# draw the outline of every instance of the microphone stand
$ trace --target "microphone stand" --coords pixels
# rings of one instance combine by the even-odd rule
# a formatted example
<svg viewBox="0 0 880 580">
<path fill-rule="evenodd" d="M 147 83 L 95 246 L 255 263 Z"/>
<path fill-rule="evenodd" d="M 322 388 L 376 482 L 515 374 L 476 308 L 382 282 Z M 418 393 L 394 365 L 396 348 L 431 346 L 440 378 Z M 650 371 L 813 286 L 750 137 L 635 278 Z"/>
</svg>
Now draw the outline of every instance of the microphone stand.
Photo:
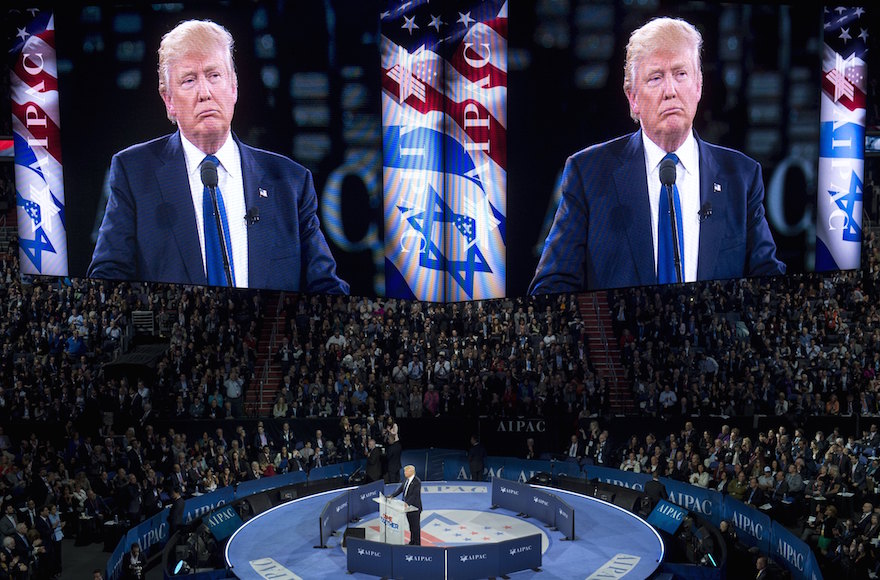
<svg viewBox="0 0 880 580">
<path fill-rule="evenodd" d="M 683 281 L 683 276 L 679 240 L 679 236 L 677 226 L 677 214 L 674 202 L 674 185 L 665 185 L 671 221 L 672 237 L 674 252 L 674 264 L 677 281 L 680 285 Z"/>
<path fill-rule="evenodd" d="M 226 247 L 225 233 L 222 226 L 222 221 L 220 217 L 220 211 L 216 195 L 216 186 L 208 186 L 210 194 L 215 222 L 219 235 L 221 252 L 223 260 L 225 274 L 227 282 L 227 286 L 234 287 L 234 282 L 232 276 L 227 246 Z"/>
</svg>

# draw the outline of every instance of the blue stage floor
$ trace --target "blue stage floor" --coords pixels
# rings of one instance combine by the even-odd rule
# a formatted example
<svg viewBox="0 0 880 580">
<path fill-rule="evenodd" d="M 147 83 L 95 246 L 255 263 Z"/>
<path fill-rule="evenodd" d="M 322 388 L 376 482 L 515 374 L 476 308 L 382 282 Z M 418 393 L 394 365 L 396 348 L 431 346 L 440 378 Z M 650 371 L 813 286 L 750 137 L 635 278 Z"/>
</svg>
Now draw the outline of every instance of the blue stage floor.
<svg viewBox="0 0 880 580">
<path fill-rule="evenodd" d="M 543 534 L 543 572 L 524 571 L 512 574 L 513 578 L 538 578 L 542 579 L 609 578 L 641 579 L 650 576 L 658 566 L 663 554 L 662 540 L 647 523 L 623 509 L 596 499 L 557 489 L 547 489 L 563 498 L 575 511 L 576 540 L 565 542 L 559 532 L 551 531 L 535 519 L 525 519 L 503 509 L 491 510 L 491 486 L 485 483 L 425 482 L 423 486 L 422 544 L 439 546 L 498 541 L 539 532 Z M 346 555 L 341 545 L 342 531 L 327 542 L 328 549 L 312 548 L 319 543 L 319 515 L 325 503 L 342 492 L 335 490 L 280 505 L 246 522 L 227 543 L 226 557 L 236 576 L 242 579 L 283 578 L 287 580 L 304 579 L 337 579 L 346 576 Z M 368 517 L 353 525 L 367 528 L 366 539 L 378 539 L 378 517 Z M 362 574 L 352 574 L 351 578 L 370 578 Z M 397 486 L 387 486 L 386 493 L 391 493 Z"/>
</svg>

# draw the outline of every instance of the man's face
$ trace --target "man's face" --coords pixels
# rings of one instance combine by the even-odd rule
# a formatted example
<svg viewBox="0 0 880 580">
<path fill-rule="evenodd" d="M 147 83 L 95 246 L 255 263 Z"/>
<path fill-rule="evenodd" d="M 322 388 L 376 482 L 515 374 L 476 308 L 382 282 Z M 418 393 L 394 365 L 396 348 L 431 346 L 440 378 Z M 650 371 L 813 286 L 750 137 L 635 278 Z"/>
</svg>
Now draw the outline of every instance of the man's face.
<svg viewBox="0 0 880 580">
<path fill-rule="evenodd" d="M 646 135 L 654 142 L 669 152 L 678 148 L 691 130 L 696 111 L 702 92 L 702 79 L 690 50 L 662 50 L 643 57 L 637 64 L 632 88 L 627 95 L 633 113 L 637 116 Z"/>
<path fill-rule="evenodd" d="M 178 57 L 171 63 L 166 93 L 162 96 L 169 116 L 175 118 L 183 135 L 206 153 L 214 153 L 222 144 L 229 132 L 237 98 L 237 83 L 225 52 L 218 48 L 202 53 L 185 54 Z"/>
</svg>

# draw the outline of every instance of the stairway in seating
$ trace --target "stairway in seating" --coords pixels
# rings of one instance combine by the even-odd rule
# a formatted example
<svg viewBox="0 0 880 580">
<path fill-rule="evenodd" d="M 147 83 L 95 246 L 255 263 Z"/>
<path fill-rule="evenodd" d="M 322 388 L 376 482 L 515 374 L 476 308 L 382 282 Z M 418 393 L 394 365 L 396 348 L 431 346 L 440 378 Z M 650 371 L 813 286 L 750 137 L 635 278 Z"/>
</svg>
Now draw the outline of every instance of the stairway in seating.
<svg viewBox="0 0 880 580">
<path fill-rule="evenodd" d="M 596 293 L 583 293 L 578 296 L 579 309 L 588 338 L 591 362 L 599 377 L 604 377 L 610 391 L 610 407 L 613 414 L 634 413 L 635 406 L 631 387 L 625 379 L 625 370 L 621 363 L 621 350 L 612 329 L 611 309 L 605 291 Z"/>
<path fill-rule="evenodd" d="M 252 417 L 262 417 L 270 415 L 276 392 L 282 378 L 281 365 L 275 361 L 273 355 L 284 334 L 285 314 L 281 307 L 283 303 L 283 292 L 266 292 L 261 313 L 263 320 L 262 330 L 258 338 L 256 350 L 257 357 L 254 372 L 245 400 L 245 409 L 247 414 Z M 260 400 L 261 382 L 263 387 L 263 396 Z"/>
</svg>

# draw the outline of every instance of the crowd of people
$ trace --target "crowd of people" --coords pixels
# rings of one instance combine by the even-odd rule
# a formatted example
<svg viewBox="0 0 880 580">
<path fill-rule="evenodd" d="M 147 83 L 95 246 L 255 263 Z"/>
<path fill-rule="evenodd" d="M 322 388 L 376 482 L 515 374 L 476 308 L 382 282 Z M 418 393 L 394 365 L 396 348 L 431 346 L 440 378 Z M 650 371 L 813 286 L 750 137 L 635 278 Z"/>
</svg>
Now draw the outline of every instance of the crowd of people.
<svg viewBox="0 0 880 580">
<path fill-rule="evenodd" d="M 650 433 L 643 438 L 633 435 L 621 446 L 610 445 L 608 431 L 600 427 L 600 420 L 591 420 L 588 427 L 572 435 L 570 450 L 575 461 L 673 479 L 730 496 L 788 526 L 815 550 L 826 578 L 864 578 L 880 569 L 880 433 L 877 421 L 866 424 L 860 434 L 835 431 L 831 433 L 808 432 L 800 426 L 790 431 L 783 425 L 764 431 L 754 431 L 747 421 L 739 426 L 724 425 L 719 432 L 698 431 L 690 420 L 672 422 L 684 428 L 671 428 L 666 435 Z M 744 552 L 744 545 L 737 541 L 735 526 L 726 521 L 721 527 L 730 560 Z"/>
<path fill-rule="evenodd" d="M 614 329 L 622 351 L 622 359 L 640 414 L 669 417 L 712 414 L 732 416 L 775 415 L 797 419 L 817 415 L 876 415 L 880 410 L 880 312 L 877 299 L 880 276 L 880 254 L 875 233 L 868 232 L 863 247 L 864 268 L 860 271 L 707 283 L 661 290 L 637 288 L 612 292 L 610 299 Z"/>
<path fill-rule="evenodd" d="M 443 305 L 343 297 L 284 295 L 278 342 L 271 356 L 284 375 L 277 389 L 268 389 L 274 404 L 269 418 L 288 423 L 281 436 L 258 425 L 252 434 L 236 419 L 246 416 L 245 395 L 261 372 L 257 365 L 266 293 L 175 286 L 72 280 L 20 280 L 14 250 L 0 261 L 0 425 L 66 424 L 64 441 L 45 439 L 36 433 L 14 439 L 0 433 L 0 483 L 5 517 L 0 567 L 8 577 L 57 575 L 61 568 L 60 538 L 73 535 L 83 542 L 96 540 L 100 522 L 116 517 L 133 523 L 154 513 L 173 500 L 245 480 L 374 455 L 375 445 L 401 444 L 388 433 L 398 419 L 452 415 L 604 417 L 611 407 L 605 379 L 594 371 L 574 294 Z M 877 415 L 880 357 L 880 316 L 877 311 L 878 248 L 873 234 L 866 235 L 866 267 L 860 272 L 698 284 L 676 289 L 634 289 L 609 292 L 614 327 L 638 412 L 685 421 L 690 415 L 719 414 L 735 417 L 770 413 L 798 423 L 810 415 Z M 574 436 L 574 455 L 623 469 L 651 471 L 729 493 L 760 506 L 802 494 L 812 502 L 803 533 L 832 565 L 873 562 L 874 478 L 877 462 L 864 452 L 874 448 L 873 433 L 817 435 L 800 430 L 743 436 L 736 426 L 718 437 L 692 433 L 661 441 L 633 441 L 617 446 L 601 430 Z M 129 350 L 135 311 L 151 311 L 169 348 L 157 360 L 155 374 L 134 380 L 112 374 L 104 365 Z M 154 420 L 231 419 L 223 429 L 188 439 L 182 429 L 155 432 Z M 304 417 L 333 417 L 340 423 L 339 437 L 326 438 L 320 432 L 297 442 L 290 424 Z M 871 513 L 850 525 L 823 498 L 832 497 L 842 489 L 854 491 Z M 385 464 L 372 478 L 397 471 Z"/>
<path fill-rule="evenodd" d="M 396 300 L 288 297 L 284 305 L 285 329 L 274 354 L 284 375 L 275 396 L 271 414 L 277 418 L 388 415 L 398 418 L 455 415 L 539 416 L 559 410 L 571 411 L 580 404 L 609 409 L 608 391 L 592 370 L 575 295 L 557 295 L 528 300 L 520 299 L 442 305 Z"/>
</svg>

